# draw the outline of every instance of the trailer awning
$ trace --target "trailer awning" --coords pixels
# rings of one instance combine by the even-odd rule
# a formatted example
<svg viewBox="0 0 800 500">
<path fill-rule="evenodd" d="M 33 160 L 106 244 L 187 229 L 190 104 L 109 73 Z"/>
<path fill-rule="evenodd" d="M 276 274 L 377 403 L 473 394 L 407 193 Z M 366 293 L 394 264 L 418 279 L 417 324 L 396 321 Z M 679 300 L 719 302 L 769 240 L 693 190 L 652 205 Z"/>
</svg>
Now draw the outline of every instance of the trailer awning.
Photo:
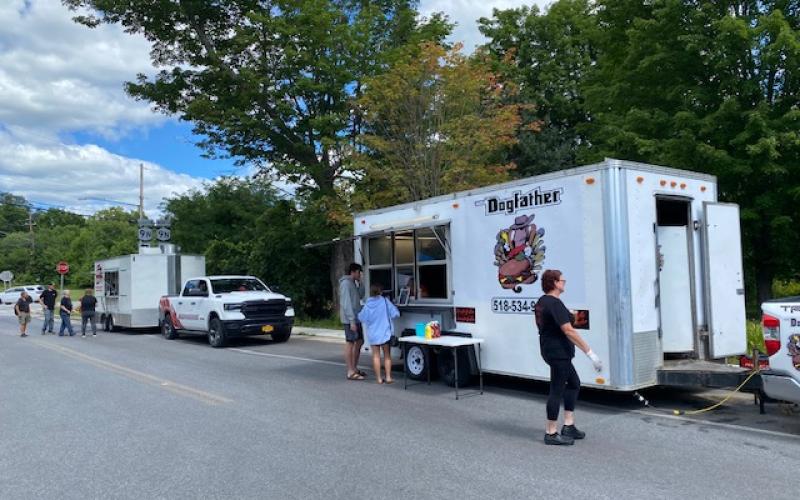
<svg viewBox="0 0 800 500">
<path fill-rule="evenodd" d="M 433 228 L 436 226 L 446 225 L 452 222 L 448 219 L 439 219 L 438 216 L 428 218 L 393 222 L 374 225 L 370 227 L 372 231 L 347 237 L 338 237 L 327 241 L 308 243 L 301 248 L 307 249 L 316 248 L 346 242 L 352 242 L 358 239 L 389 235 L 393 233 L 426 228 Z M 434 229 L 434 235 L 449 255 L 450 249 L 449 241 L 444 240 Z"/>
<path fill-rule="evenodd" d="M 382 235 L 387 234 L 387 231 L 378 231 L 346 237 L 338 237 L 331 240 L 304 244 L 301 248 L 307 249 L 320 247 L 342 243 L 347 242 L 351 242 L 361 238 L 368 237 L 378 236 Z"/>
</svg>

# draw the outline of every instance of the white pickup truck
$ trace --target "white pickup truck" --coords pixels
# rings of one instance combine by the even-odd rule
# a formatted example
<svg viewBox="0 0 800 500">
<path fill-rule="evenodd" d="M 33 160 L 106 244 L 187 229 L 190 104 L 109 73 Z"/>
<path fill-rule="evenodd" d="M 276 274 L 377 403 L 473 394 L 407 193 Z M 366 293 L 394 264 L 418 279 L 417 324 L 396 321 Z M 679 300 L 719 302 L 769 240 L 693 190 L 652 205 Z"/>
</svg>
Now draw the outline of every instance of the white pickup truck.
<svg viewBox="0 0 800 500">
<path fill-rule="evenodd" d="M 291 299 L 272 291 L 258 278 L 251 276 L 207 276 L 187 280 L 179 296 L 164 296 L 160 298 L 159 321 L 163 336 L 168 339 L 178 338 L 179 332 L 207 334 L 211 347 L 223 347 L 228 339 L 243 336 L 269 334 L 275 342 L 285 342 L 290 338 L 294 320 L 294 311 Z"/>
<path fill-rule="evenodd" d="M 771 300 L 762 304 L 762 325 L 767 353 L 769 357 L 769 369 L 762 372 L 763 389 L 767 396 L 774 399 L 800 403 L 800 296 Z"/>
</svg>

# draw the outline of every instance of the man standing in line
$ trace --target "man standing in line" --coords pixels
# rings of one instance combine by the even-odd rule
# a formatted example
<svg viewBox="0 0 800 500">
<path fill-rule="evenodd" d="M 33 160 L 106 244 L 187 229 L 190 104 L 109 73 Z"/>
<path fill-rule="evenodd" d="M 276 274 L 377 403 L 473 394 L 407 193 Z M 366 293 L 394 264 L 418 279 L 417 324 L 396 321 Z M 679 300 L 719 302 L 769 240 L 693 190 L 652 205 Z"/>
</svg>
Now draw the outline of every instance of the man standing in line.
<svg viewBox="0 0 800 500">
<path fill-rule="evenodd" d="M 93 295 L 93 289 L 86 289 L 84 296 L 80 300 L 80 304 L 79 308 L 81 313 L 82 326 L 81 329 L 83 338 L 86 338 L 86 333 L 87 321 L 91 324 L 92 333 L 95 337 L 97 329 L 96 326 L 95 311 L 97 300 Z"/>
<path fill-rule="evenodd" d="M 20 337 L 27 337 L 27 325 L 31 322 L 30 306 L 32 299 L 26 291 L 22 291 L 20 297 L 14 307 L 14 311 L 17 316 L 20 327 Z"/>
<path fill-rule="evenodd" d="M 75 333 L 71 324 L 71 314 L 73 309 L 73 305 L 70 297 L 70 293 L 67 289 L 62 292 L 62 297 L 60 303 L 60 316 L 61 322 L 59 336 L 63 336 L 66 329 L 69 333 L 69 336 L 74 336 Z"/>
<path fill-rule="evenodd" d="M 47 290 L 43 291 L 40 295 L 39 301 L 43 308 L 44 316 L 44 320 L 41 333 L 43 335 L 48 332 L 54 335 L 54 310 L 56 301 L 57 293 L 54 287 L 54 283 L 49 283 Z"/>
<path fill-rule="evenodd" d="M 362 274 L 362 266 L 353 262 L 349 267 L 349 274 L 340 278 L 339 286 L 340 317 L 345 333 L 345 361 L 347 368 L 347 380 L 364 380 L 366 373 L 358 369 L 358 362 L 360 355 L 360 350 L 364 342 L 362 325 L 358 319 L 358 314 L 362 308 L 361 300 L 364 296 L 364 288 L 361 282 Z"/>
</svg>

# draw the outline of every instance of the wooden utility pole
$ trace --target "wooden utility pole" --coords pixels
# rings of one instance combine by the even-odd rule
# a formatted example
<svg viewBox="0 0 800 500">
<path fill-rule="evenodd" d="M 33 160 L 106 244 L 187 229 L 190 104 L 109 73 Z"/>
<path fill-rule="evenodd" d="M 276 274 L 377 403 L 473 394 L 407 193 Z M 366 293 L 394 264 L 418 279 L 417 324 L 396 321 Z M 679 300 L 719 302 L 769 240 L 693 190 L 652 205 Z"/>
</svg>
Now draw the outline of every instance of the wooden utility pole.
<svg viewBox="0 0 800 500">
<path fill-rule="evenodd" d="M 140 219 L 144 217 L 144 191 L 143 178 L 144 166 L 140 162 L 140 182 L 139 205 L 139 217 Z"/>
<path fill-rule="evenodd" d="M 32 217 L 32 210 L 29 210 L 28 222 L 30 238 L 31 242 L 31 254 L 33 255 L 35 252 L 35 244 L 33 227 L 34 225 Z"/>
</svg>

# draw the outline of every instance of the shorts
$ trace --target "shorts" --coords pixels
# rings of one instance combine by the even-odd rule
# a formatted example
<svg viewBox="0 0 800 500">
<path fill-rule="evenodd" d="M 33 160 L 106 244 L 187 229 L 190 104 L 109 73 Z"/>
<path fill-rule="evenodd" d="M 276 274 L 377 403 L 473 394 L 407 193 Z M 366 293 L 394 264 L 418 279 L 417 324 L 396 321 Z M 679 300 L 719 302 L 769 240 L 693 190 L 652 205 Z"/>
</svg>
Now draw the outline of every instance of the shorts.
<svg viewBox="0 0 800 500">
<path fill-rule="evenodd" d="M 361 340 L 363 341 L 363 328 L 361 323 L 357 323 L 357 332 L 352 331 L 349 324 L 343 325 L 345 333 L 345 338 L 347 342 L 355 342 Z"/>
<path fill-rule="evenodd" d="M 31 314 L 28 312 L 19 312 L 18 319 L 20 325 L 26 325 L 30 323 L 31 321 Z"/>
</svg>

